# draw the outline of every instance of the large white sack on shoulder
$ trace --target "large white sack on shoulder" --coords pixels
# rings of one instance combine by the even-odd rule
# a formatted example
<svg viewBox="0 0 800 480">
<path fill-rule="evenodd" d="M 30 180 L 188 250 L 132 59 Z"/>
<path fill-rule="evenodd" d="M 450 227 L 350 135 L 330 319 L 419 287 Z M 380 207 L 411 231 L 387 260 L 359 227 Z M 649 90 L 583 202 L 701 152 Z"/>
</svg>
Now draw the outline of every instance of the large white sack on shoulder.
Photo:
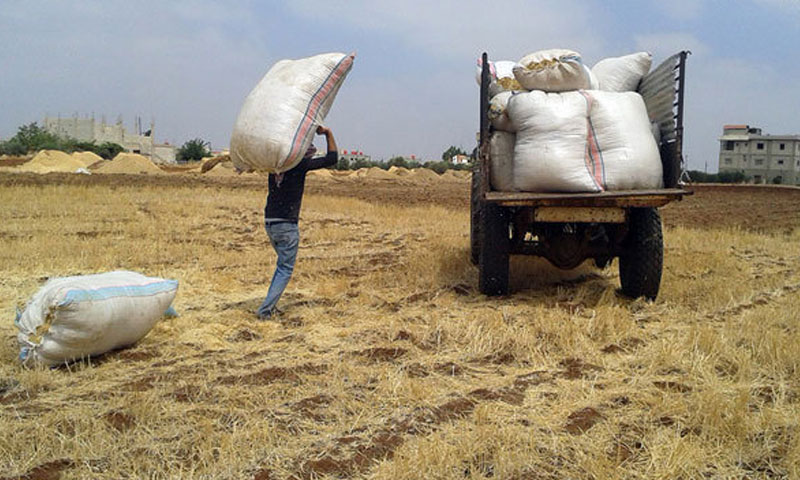
<svg viewBox="0 0 800 480">
<path fill-rule="evenodd" d="M 515 132 L 516 130 L 507 113 L 507 107 L 509 99 L 518 92 L 506 91 L 507 92 L 502 92 L 492 97 L 489 103 L 489 109 L 488 116 L 490 121 L 495 129 L 508 132 Z"/>
<path fill-rule="evenodd" d="M 624 56 L 607 58 L 600 61 L 592 68 L 592 72 L 597 79 L 600 90 L 616 92 L 636 91 L 641 80 L 650 70 L 652 62 L 652 55 L 647 52 L 640 52 Z"/>
<path fill-rule="evenodd" d="M 355 54 L 329 53 L 296 60 L 281 60 L 272 67 L 245 99 L 234 126 L 230 144 L 231 156 L 234 166 L 243 171 L 282 172 L 290 169 L 299 163 L 312 141 L 317 126 L 323 123 L 346 76 L 352 67 Z"/>
<path fill-rule="evenodd" d="M 498 191 L 514 191 L 513 181 L 514 177 L 513 164 L 514 151 L 516 139 L 516 134 L 502 131 L 495 131 L 491 136 L 489 144 L 491 161 L 490 166 L 490 177 L 492 188 Z"/>
<path fill-rule="evenodd" d="M 20 360 L 27 365 L 37 364 L 53 365 L 100 354 L 135 343 L 145 336 L 169 308 L 177 292 L 178 281 L 145 276 L 136 272 L 116 271 L 101 274 L 55 278 L 50 280 L 34 294 L 15 322 L 19 330 Z"/>
<path fill-rule="evenodd" d="M 597 192 L 602 190 L 602 183 L 593 176 L 591 166 L 587 164 L 586 153 L 589 104 L 587 100 L 580 92 L 548 93 L 541 91 L 532 91 L 515 95 L 509 100 L 507 112 L 517 129 L 513 166 L 513 190 L 539 192 Z"/>
<path fill-rule="evenodd" d="M 560 92 L 591 88 L 591 81 L 588 69 L 584 68 L 580 54 L 572 50 L 560 49 L 551 49 L 531 53 L 522 58 L 513 69 L 515 77 L 523 88 L 529 90 L 540 90 L 548 92 Z"/>
<path fill-rule="evenodd" d="M 607 190 L 633 190 L 662 188 L 663 184 L 663 170 L 658 147 L 654 138 L 644 100 L 637 92 L 614 92 L 592 91 L 586 93 L 593 98 L 591 117 L 605 172 L 605 185 Z"/>
</svg>

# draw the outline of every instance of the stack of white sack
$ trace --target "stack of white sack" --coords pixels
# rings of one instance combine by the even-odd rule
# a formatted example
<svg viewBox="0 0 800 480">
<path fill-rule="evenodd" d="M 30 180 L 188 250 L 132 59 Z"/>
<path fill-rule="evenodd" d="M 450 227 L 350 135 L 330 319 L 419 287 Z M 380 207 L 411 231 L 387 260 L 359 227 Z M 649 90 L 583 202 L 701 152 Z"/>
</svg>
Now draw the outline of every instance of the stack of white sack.
<svg viewBox="0 0 800 480">
<path fill-rule="evenodd" d="M 595 192 L 608 190 L 659 188 L 662 184 L 662 170 L 657 144 L 658 130 L 652 130 L 643 101 L 636 91 L 641 80 L 649 71 L 652 60 L 650 53 L 642 52 L 602 60 L 590 69 L 584 64 L 580 54 L 572 50 L 552 49 L 532 53 L 515 62 L 490 62 L 490 102 L 488 116 L 494 130 L 490 143 L 492 154 L 492 187 L 496 190 Z M 574 161 L 576 149 L 584 151 L 590 138 L 594 143 L 596 153 L 591 161 L 581 152 L 581 169 L 576 171 Z M 534 98 L 540 109 L 518 107 L 512 116 L 509 105 L 517 100 L 517 95 L 530 97 L 522 105 Z M 516 145 L 513 161 L 507 161 L 509 141 Z M 628 96 L 605 95 L 604 92 L 630 92 Z M 650 133 L 650 137 L 641 136 L 642 126 Z M 579 91 L 587 92 L 588 96 L 574 97 Z M 480 82 L 481 61 L 475 78 Z M 583 103 L 582 110 L 577 108 L 579 98 Z M 559 94 L 571 97 L 560 99 Z M 576 116 L 581 110 L 583 117 Z"/>
<path fill-rule="evenodd" d="M 51 279 L 31 298 L 23 312 L 19 313 L 15 322 L 19 330 L 20 360 L 25 365 L 55 365 L 96 355 L 134 344 L 147 334 L 160 318 L 171 311 L 171 304 L 177 292 L 178 281 L 146 276 L 125 270 L 100 274 L 57 278 Z"/>
<path fill-rule="evenodd" d="M 614 57 L 601 60 L 592 68 L 592 72 L 598 83 L 599 89 L 605 91 L 617 92 L 636 91 L 641 80 L 649 71 L 651 67 L 652 57 L 650 53 L 646 52 L 640 52 L 620 57 Z"/>
<path fill-rule="evenodd" d="M 598 192 L 606 190 L 626 190 L 660 188 L 663 182 L 659 150 L 652 133 L 645 105 L 641 96 L 634 92 L 611 92 L 582 90 L 573 92 L 553 93 L 534 91 L 517 95 L 510 100 L 508 110 L 511 120 L 517 127 L 513 166 L 513 189 L 520 191 L 551 192 Z"/>
<path fill-rule="evenodd" d="M 489 62 L 489 70 L 490 82 L 488 90 L 490 101 L 489 118 L 495 130 L 515 133 L 516 129 L 507 116 L 506 109 L 509 98 L 516 93 L 537 90 L 552 92 L 570 91 L 580 89 L 597 89 L 598 85 L 591 70 L 583 64 L 580 54 L 572 50 L 552 49 L 535 52 L 527 55 L 517 62 L 509 61 Z M 480 86 L 482 61 L 479 58 L 476 73 L 476 80 Z"/>
<path fill-rule="evenodd" d="M 235 123 L 230 144 L 231 158 L 235 167 L 243 171 L 284 172 L 294 167 L 302 158 L 312 141 L 317 127 L 322 124 L 329 111 L 340 88 L 351 68 L 354 60 L 354 54 L 330 53 L 297 60 L 281 60 L 272 67 L 246 98 Z"/>
</svg>

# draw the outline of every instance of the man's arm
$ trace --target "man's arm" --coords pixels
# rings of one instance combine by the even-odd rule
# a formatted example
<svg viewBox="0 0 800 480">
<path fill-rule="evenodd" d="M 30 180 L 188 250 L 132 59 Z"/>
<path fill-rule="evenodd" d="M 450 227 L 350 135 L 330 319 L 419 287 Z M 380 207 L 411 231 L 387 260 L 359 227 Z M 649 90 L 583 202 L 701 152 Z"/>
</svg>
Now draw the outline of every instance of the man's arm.
<svg viewBox="0 0 800 480">
<path fill-rule="evenodd" d="M 323 126 L 319 126 L 316 131 L 317 134 L 326 136 L 327 146 L 327 153 L 325 157 L 319 158 L 309 159 L 307 169 L 310 170 L 334 166 L 338 161 L 338 148 L 334 138 L 332 132 L 329 128 Z"/>
</svg>

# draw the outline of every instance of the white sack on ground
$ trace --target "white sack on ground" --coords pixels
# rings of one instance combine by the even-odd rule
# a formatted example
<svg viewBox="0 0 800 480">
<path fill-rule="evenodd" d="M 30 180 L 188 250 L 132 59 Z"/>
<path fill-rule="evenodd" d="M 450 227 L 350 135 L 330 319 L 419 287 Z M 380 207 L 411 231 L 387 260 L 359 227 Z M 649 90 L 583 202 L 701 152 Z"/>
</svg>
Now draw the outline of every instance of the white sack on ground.
<svg viewBox="0 0 800 480">
<path fill-rule="evenodd" d="M 489 145 L 491 158 L 490 171 L 490 179 L 493 190 L 502 191 L 514 191 L 513 182 L 514 175 L 513 168 L 513 162 L 516 134 L 502 131 L 495 131 L 491 136 Z"/>
<path fill-rule="evenodd" d="M 169 308 L 177 292 L 178 281 L 149 277 L 129 271 L 116 271 L 102 274 L 66 277 L 50 279 L 30 300 L 15 322 L 19 330 L 20 360 L 27 365 L 37 364 L 54 365 L 103 353 L 135 343 L 147 334 L 154 325 Z"/>
<path fill-rule="evenodd" d="M 662 187 L 662 168 L 658 149 L 650 129 L 650 124 L 642 97 L 634 92 L 623 93 L 595 91 L 566 92 L 562 94 L 533 91 L 512 96 L 508 105 L 508 114 L 517 129 L 513 168 L 515 190 L 541 192 L 598 192 L 604 190 L 648 189 Z"/>
<path fill-rule="evenodd" d="M 513 69 L 515 77 L 523 88 L 529 90 L 540 90 L 548 92 L 558 92 L 592 88 L 590 69 L 584 67 L 580 54 L 572 50 L 558 49 L 552 49 L 535 52 L 524 56 Z"/>
<path fill-rule="evenodd" d="M 625 56 L 608 58 L 600 61 L 592 68 L 592 72 L 597 80 L 600 90 L 616 92 L 632 91 L 636 91 L 641 80 L 650 70 L 652 62 L 652 55 L 647 52 L 639 52 Z"/>
<path fill-rule="evenodd" d="M 272 67 L 246 98 L 235 123 L 231 140 L 231 157 L 235 167 L 243 171 L 283 172 L 292 168 L 300 161 L 313 139 L 316 127 L 322 124 L 329 111 L 340 88 L 354 61 L 354 54 L 329 53 L 296 60 L 281 60 Z"/>
<path fill-rule="evenodd" d="M 502 92 L 492 97 L 489 103 L 489 109 L 488 116 L 490 121 L 495 129 L 508 132 L 513 132 L 517 131 L 507 114 L 507 106 L 509 99 L 517 92 L 507 91 L 506 92 Z"/>
</svg>

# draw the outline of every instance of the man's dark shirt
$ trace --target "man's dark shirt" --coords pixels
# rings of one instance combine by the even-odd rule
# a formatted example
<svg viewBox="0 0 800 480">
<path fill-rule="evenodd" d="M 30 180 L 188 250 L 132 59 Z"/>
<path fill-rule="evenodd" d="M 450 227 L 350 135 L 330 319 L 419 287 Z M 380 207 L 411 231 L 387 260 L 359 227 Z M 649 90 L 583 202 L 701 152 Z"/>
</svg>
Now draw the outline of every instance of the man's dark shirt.
<svg viewBox="0 0 800 480">
<path fill-rule="evenodd" d="M 307 171 L 333 166 L 338 162 L 338 151 L 327 152 L 326 157 L 312 158 L 305 158 L 290 170 L 283 173 L 283 178 L 278 186 L 277 174 L 270 174 L 268 184 L 269 188 L 265 210 L 265 219 L 279 219 L 298 222 L 301 204 L 303 195 L 306 176 Z"/>
</svg>

